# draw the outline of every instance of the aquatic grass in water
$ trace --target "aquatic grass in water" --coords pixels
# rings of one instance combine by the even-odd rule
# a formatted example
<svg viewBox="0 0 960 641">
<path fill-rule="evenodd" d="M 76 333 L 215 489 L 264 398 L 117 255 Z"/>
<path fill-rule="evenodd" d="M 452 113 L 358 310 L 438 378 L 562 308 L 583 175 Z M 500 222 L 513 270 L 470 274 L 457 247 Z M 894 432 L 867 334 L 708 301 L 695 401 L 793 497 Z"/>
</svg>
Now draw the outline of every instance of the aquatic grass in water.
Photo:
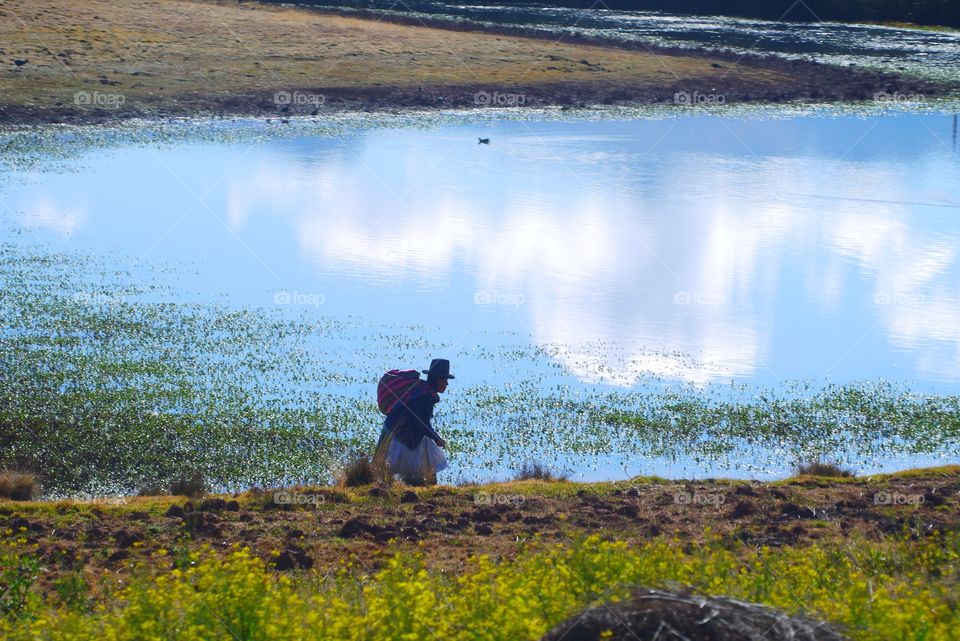
<svg viewBox="0 0 960 641">
<path fill-rule="evenodd" d="M 725 469 L 739 475 L 786 475 L 794 463 L 824 457 L 866 472 L 897 459 L 957 457 L 957 397 L 914 393 L 908 386 L 868 380 L 838 386 L 817 381 L 782 384 L 768 390 L 744 385 L 691 385 L 665 375 L 634 375 L 649 360 L 686 373 L 723 371 L 686 354 L 599 340 L 584 345 L 536 344 L 527 334 L 476 327 L 455 341 L 430 323 L 410 325 L 305 310 L 238 306 L 222 293 L 183 292 L 190 265 L 143 263 L 130 257 L 58 253 L 30 243 L 32 234 L 14 226 L 0 252 L 0 464 L 39 473 L 47 495 L 129 493 L 143 487 L 165 487 L 173 479 L 199 472 L 218 490 L 277 484 L 329 482 L 346 453 L 372 450 L 382 420 L 373 401 L 376 381 L 387 368 L 424 366 L 430 357 L 444 355 L 471 374 L 457 379 L 438 407 L 437 425 L 450 443 L 451 468 L 441 481 L 503 478 L 530 459 L 597 478 L 641 474 L 694 476 Z M 505 115 L 492 111 L 480 114 L 341 115 L 282 123 L 197 121 L 126 125 L 113 128 L 49 128 L 0 134 L 5 166 L 43 170 L 60 161 L 83 162 L 84 152 L 137 146 L 182 148 L 194 143 L 250 144 L 309 135 L 337 135 L 378 126 L 430 128 L 444 123 L 495 122 Z M 588 110 L 569 117 L 550 109 L 512 114 L 512 118 L 670 117 L 675 108 L 643 110 Z M 750 115 L 784 118 L 820 108 L 749 108 Z M 0 172 L 0 179 L 32 179 L 27 171 Z M 859 107 L 832 107 L 823 113 L 858 112 Z M 247 292 L 253 300 L 269 300 L 273 292 Z M 597 373 L 583 383 L 572 372 Z M 362 295 L 347 292 L 348 309 Z M 612 369 L 630 374 L 625 382 Z"/>
<path fill-rule="evenodd" d="M 75 256 L 30 254 L 7 245 L 0 248 L 0 309 L 6 321 L 0 340 L 0 417 L 3 464 L 38 472 L 47 494 L 132 492 L 137 486 L 168 483 L 186 471 L 199 471 L 217 486 L 271 484 L 323 477 L 338 446 L 338 414 L 287 398 L 280 404 L 268 389 L 240 385 L 238 374 L 254 380 L 253 370 L 260 369 L 261 382 L 266 370 L 258 355 L 273 349 L 277 338 L 296 330 L 296 324 L 277 322 L 217 307 L 133 301 L 145 292 L 133 287 L 92 291 L 78 281 L 91 262 Z M 261 348 L 264 337 L 274 338 Z"/>
<path fill-rule="evenodd" d="M 177 478 L 200 472 L 216 490 L 331 481 L 347 453 L 372 449 L 381 421 L 371 394 L 378 371 L 442 350 L 427 326 L 376 326 L 357 320 L 285 317 L 262 309 L 233 308 L 217 303 L 169 303 L 153 272 L 175 268 L 158 265 L 135 266 L 120 274 L 88 255 L 51 253 L 40 247 L 0 244 L 0 312 L 6 320 L 0 338 L 0 466 L 35 471 L 46 495 L 132 493 L 144 486 L 164 487 Z M 698 387 L 651 375 L 625 391 L 573 385 L 550 355 L 553 348 L 516 345 L 505 334 L 498 349 L 462 347 L 452 357 L 486 363 L 491 380 L 463 384 L 443 401 L 436 422 L 449 441 L 453 468 L 489 477 L 516 469 L 533 456 L 550 465 L 582 467 L 599 457 L 613 457 L 627 466 L 650 460 L 684 460 L 751 473 L 785 470 L 793 463 L 827 457 L 856 467 L 902 455 L 955 456 L 960 448 L 960 398 L 920 394 L 882 381 L 832 385 L 797 383 L 768 391 L 741 385 Z"/>
<path fill-rule="evenodd" d="M 730 391 L 743 393 L 746 399 L 730 399 L 703 393 L 667 394 L 651 399 L 635 410 L 606 412 L 602 420 L 635 432 L 643 438 L 665 437 L 665 446 L 684 441 L 705 454 L 737 450 L 738 444 L 790 454 L 794 461 L 805 461 L 843 453 L 854 460 L 867 459 L 895 451 L 908 454 L 955 453 L 960 435 L 960 399 L 955 396 L 921 395 L 887 382 L 868 381 L 841 385 L 795 385 L 782 390 L 747 390 L 733 385 Z"/>
<path fill-rule="evenodd" d="M 457 433 L 453 443 L 471 437 L 485 440 L 484 452 L 493 459 L 517 461 L 519 452 L 565 452 L 586 457 L 614 453 L 630 464 L 649 459 L 679 460 L 687 457 L 694 462 L 755 473 L 788 472 L 792 464 L 823 458 L 837 459 L 848 465 L 868 467 L 876 460 L 922 455 L 956 457 L 960 444 L 960 399 L 955 396 L 917 394 L 904 387 L 885 382 L 865 381 L 841 385 L 797 384 L 780 389 L 761 390 L 739 385 L 686 386 L 650 377 L 641 389 L 594 394 L 563 389 L 548 391 L 528 389 L 511 393 L 487 388 L 475 392 L 476 410 L 493 429 L 487 434 Z"/>
</svg>

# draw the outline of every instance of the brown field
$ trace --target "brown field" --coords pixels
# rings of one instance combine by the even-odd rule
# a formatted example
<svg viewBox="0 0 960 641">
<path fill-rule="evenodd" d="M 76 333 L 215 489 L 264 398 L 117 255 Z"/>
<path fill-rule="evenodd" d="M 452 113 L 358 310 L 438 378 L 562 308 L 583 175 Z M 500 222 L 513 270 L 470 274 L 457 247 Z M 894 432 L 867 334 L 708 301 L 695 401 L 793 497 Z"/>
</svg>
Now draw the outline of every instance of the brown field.
<svg viewBox="0 0 960 641">
<path fill-rule="evenodd" d="M 632 541 L 675 538 L 696 543 L 714 535 L 759 546 L 800 545 L 859 537 L 876 540 L 901 533 L 920 537 L 935 531 L 952 531 L 960 527 L 960 466 L 858 478 L 799 477 L 771 483 L 743 481 L 668 481 L 651 477 L 613 483 L 523 481 L 468 487 L 411 488 L 404 486 L 286 488 L 288 495 L 316 499 L 302 504 L 278 504 L 273 489 L 195 499 L 179 497 L 133 497 L 116 501 L 0 502 L 0 536 L 24 537 L 48 567 L 43 581 L 51 582 L 63 573 L 81 570 L 90 575 L 122 573 L 124 568 L 163 550 L 186 552 L 207 545 L 222 551 L 237 543 L 250 548 L 280 571 L 309 567 L 332 571 L 345 559 L 374 570 L 390 552 L 424 550 L 434 566 L 456 571 L 470 555 L 512 556 L 520 543 L 537 536 L 546 541 L 570 542 L 594 532 Z"/>
<path fill-rule="evenodd" d="M 475 91 L 520 93 L 525 105 L 670 101 L 676 91 L 724 94 L 728 101 L 868 97 L 877 90 L 918 90 L 909 81 L 818 65 L 617 48 L 481 32 L 399 24 L 261 4 L 180 0 L 0 0 L 0 123 L 99 121 L 134 116 L 310 112 L 319 108 L 378 109 L 400 107 L 474 106 Z M 304 93 L 301 104 L 277 105 L 276 92 Z"/>
</svg>

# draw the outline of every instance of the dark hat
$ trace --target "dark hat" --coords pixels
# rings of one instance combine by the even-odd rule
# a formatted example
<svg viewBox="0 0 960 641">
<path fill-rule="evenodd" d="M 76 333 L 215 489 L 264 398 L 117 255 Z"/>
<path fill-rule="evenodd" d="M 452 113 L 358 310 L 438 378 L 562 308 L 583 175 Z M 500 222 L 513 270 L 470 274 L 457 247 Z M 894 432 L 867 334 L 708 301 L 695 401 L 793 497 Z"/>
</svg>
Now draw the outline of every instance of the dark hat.
<svg viewBox="0 0 960 641">
<path fill-rule="evenodd" d="M 423 373 L 436 378 L 445 378 L 452 379 L 456 378 L 450 373 L 450 362 L 446 359 L 432 359 L 430 366 L 428 370 L 422 370 Z"/>
</svg>

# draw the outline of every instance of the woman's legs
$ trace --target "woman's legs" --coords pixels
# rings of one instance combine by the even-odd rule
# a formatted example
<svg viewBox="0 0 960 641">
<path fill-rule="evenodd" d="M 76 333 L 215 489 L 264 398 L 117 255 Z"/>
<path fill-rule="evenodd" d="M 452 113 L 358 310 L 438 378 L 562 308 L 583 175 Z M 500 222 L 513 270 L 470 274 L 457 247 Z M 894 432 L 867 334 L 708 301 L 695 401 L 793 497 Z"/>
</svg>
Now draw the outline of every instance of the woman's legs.
<svg viewBox="0 0 960 641">
<path fill-rule="evenodd" d="M 417 486 L 436 484 L 436 470 L 427 448 L 429 439 L 424 438 L 418 446 L 413 449 L 408 448 L 395 438 L 389 447 L 387 457 L 393 472 L 399 475 L 406 484 Z"/>
<path fill-rule="evenodd" d="M 391 446 L 395 439 L 393 433 L 387 429 L 383 427 L 372 460 L 374 469 L 378 475 L 382 475 L 386 481 L 393 478 L 395 470 L 391 464 L 389 454 Z"/>
</svg>

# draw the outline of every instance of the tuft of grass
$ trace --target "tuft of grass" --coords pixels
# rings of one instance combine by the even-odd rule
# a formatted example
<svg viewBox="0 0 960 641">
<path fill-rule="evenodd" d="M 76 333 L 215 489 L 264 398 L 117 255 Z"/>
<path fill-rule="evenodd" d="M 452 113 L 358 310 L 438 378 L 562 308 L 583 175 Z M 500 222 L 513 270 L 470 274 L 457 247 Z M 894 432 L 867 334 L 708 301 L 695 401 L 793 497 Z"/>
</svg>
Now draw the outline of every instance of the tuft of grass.
<svg viewBox="0 0 960 641">
<path fill-rule="evenodd" d="M 143 485 L 138 488 L 137 495 L 141 497 L 149 497 L 164 496 L 169 493 L 159 484 L 151 483 Z"/>
<path fill-rule="evenodd" d="M 200 472 L 196 472 L 188 477 L 182 477 L 172 482 L 170 488 L 170 494 L 176 496 L 185 496 L 193 498 L 201 497 L 207 493 L 208 489 L 206 481 Z"/>
<path fill-rule="evenodd" d="M 36 477 L 31 474 L 12 471 L 2 471 L 0 474 L 0 497 L 17 501 L 28 501 L 32 500 L 39 495 L 39 489 Z"/>
<path fill-rule="evenodd" d="M 853 478 L 855 475 L 853 471 L 842 467 L 836 463 L 820 461 L 809 462 L 796 464 L 795 474 L 799 476 L 813 476 L 835 478 Z"/>
<path fill-rule="evenodd" d="M 347 487 L 357 487 L 378 484 L 392 484 L 393 476 L 385 462 L 377 458 L 366 455 L 358 455 L 344 464 L 337 476 L 338 484 Z"/>
<path fill-rule="evenodd" d="M 540 480 L 548 482 L 564 482 L 568 481 L 570 476 L 568 472 L 559 472 L 540 462 L 536 461 L 528 461 L 518 470 L 513 478 L 514 481 L 533 480 Z"/>
</svg>

